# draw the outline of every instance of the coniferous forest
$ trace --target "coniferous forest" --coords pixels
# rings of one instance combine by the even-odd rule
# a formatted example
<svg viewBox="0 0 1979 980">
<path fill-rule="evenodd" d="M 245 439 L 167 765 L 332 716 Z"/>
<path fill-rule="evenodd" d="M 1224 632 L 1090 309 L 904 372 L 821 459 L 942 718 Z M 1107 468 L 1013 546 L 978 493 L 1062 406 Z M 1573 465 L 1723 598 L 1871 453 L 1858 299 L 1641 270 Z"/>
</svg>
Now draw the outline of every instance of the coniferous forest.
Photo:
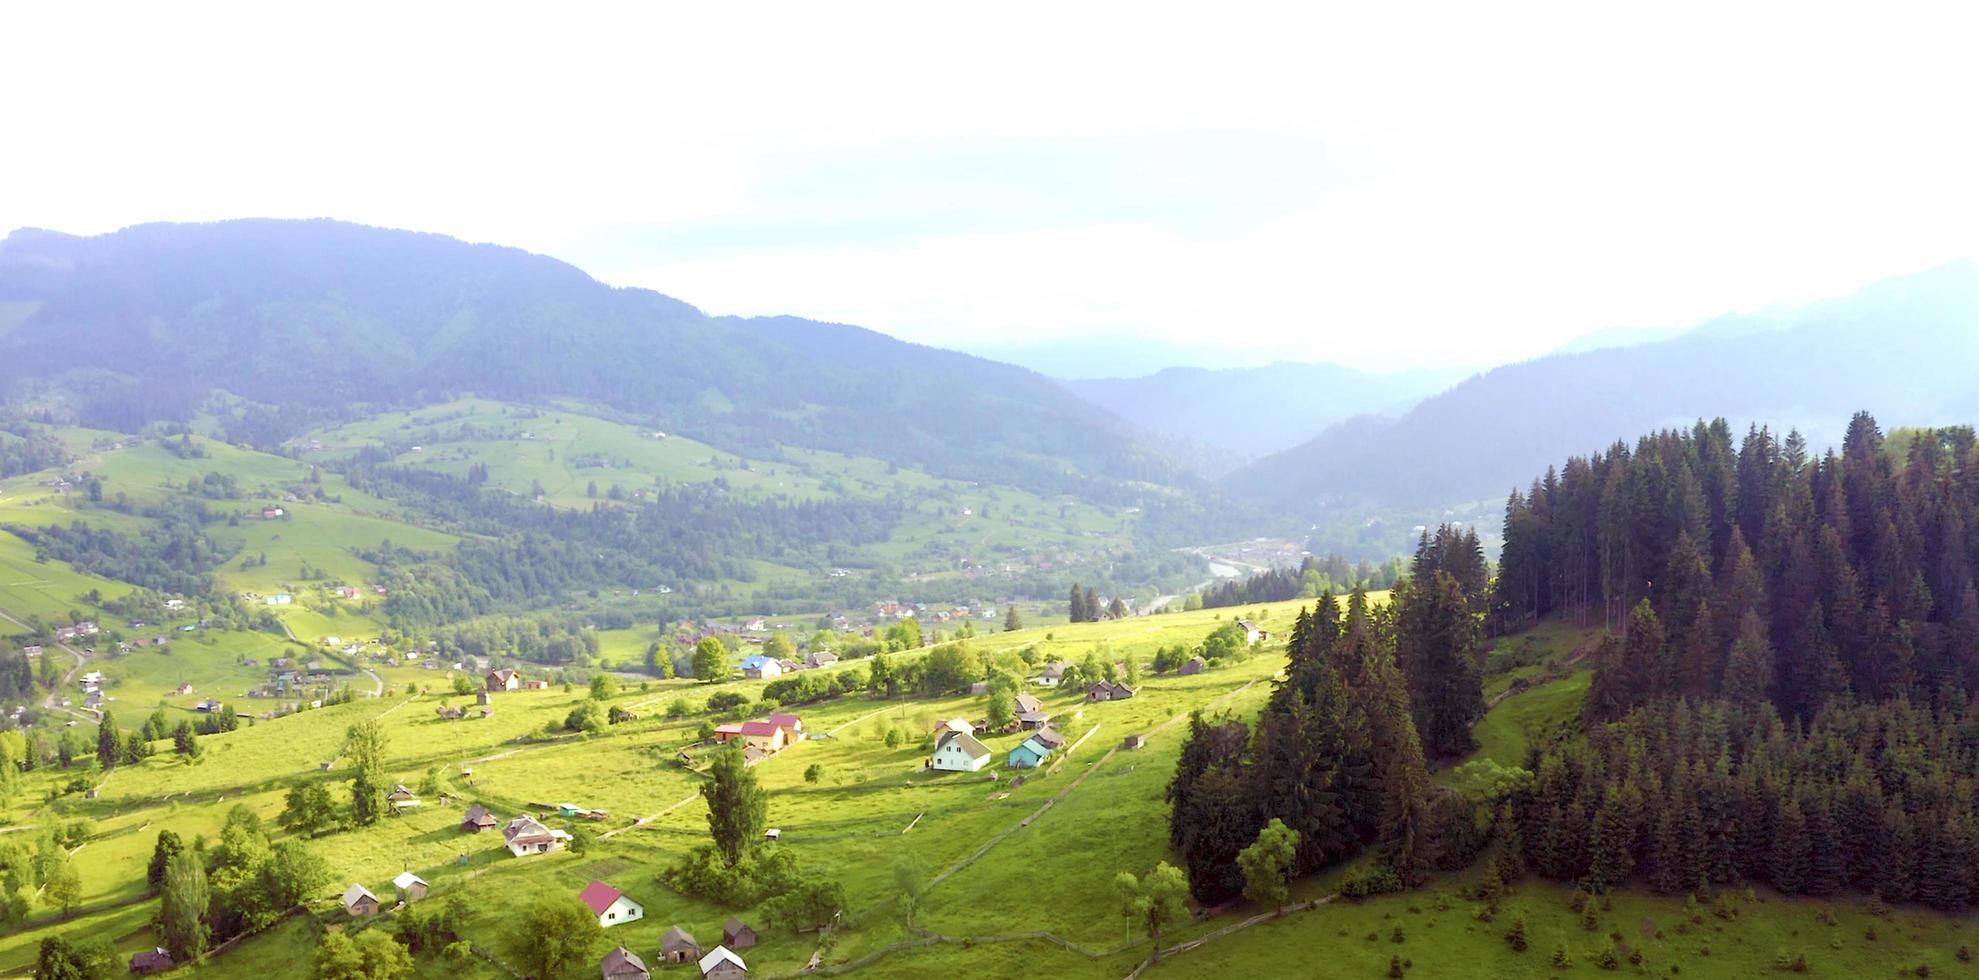
<svg viewBox="0 0 1979 980">
<path fill-rule="evenodd" d="M 1372 606 L 1361 592 L 1301 614 L 1288 646 L 1288 668 L 1256 722 L 1196 716 L 1169 792 L 1172 836 L 1199 901 L 1222 903 L 1244 887 L 1234 858 L 1273 817 L 1300 833 L 1295 872 L 1303 875 L 1372 850 L 1374 860 L 1347 877 L 1349 895 L 1415 885 L 1430 871 L 1486 861 L 1486 889 L 1528 872 L 1600 891 L 1630 883 L 1673 894 L 1760 883 L 1790 894 L 1860 893 L 1954 910 L 1979 902 L 1979 655 L 1979 536 L 1979 450 L 1969 427 L 1882 433 L 1873 417 L 1856 415 L 1840 452 L 1813 457 L 1800 436 L 1752 428 L 1737 446 L 1724 420 L 1654 434 L 1566 464 L 1509 498 L 1502 560 L 1492 580 L 1474 535 L 1445 528 L 1423 537 L 1409 575 L 1386 606 Z M 1471 725 L 1482 715 L 1481 646 L 1550 616 L 1605 629 L 1588 651 L 1593 674 L 1579 723 L 1533 746 L 1523 768 L 1459 791 L 1431 781 L 1430 768 L 1472 749 Z"/>
</svg>

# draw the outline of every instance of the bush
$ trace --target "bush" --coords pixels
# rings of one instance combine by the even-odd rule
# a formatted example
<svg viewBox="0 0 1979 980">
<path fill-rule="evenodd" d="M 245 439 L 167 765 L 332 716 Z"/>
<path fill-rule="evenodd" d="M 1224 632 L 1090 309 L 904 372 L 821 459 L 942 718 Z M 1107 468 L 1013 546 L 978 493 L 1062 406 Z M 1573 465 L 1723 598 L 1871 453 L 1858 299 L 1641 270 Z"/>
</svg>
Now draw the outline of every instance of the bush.
<svg viewBox="0 0 1979 980">
<path fill-rule="evenodd" d="M 1594 962 L 1600 969 L 1610 971 L 1618 969 L 1622 959 L 1612 941 L 1595 955 Z"/>
<path fill-rule="evenodd" d="M 1551 956 L 1551 963 L 1553 967 L 1560 969 L 1570 968 L 1573 963 L 1571 955 L 1564 943 L 1559 943 L 1554 949 Z"/>
<path fill-rule="evenodd" d="M 1386 866 L 1376 865 L 1363 865 L 1348 872 L 1343 878 L 1340 889 L 1342 895 L 1351 899 L 1365 898 L 1375 895 L 1402 891 L 1402 883 L 1394 871 Z"/>
<path fill-rule="evenodd" d="M 745 705 L 749 700 L 746 695 L 733 691 L 722 691 L 711 695 L 707 702 L 707 710 L 711 713 L 717 713 Z"/>
<path fill-rule="evenodd" d="M 1404 976 L 1403 968 L 1398 956 L 1391 956 L 1387 976 L 1391 978 L 1400 978 Z"/>
<path fill-rule="evenodd" d="M 1398 944 L 1405 941 L 1405 935 L 1403 929 L 1398 925 L 1391 930 L 1390 941 Z"/>
<path fill-rule="evenodd" d="M 1590 903 L 1581 913 L 1579 921 L 1581 927 L 1585 930 L 1591 932 L 1597 932 L 1600 928 L 1600 920 L 1594 906 Z"/>
</svg>

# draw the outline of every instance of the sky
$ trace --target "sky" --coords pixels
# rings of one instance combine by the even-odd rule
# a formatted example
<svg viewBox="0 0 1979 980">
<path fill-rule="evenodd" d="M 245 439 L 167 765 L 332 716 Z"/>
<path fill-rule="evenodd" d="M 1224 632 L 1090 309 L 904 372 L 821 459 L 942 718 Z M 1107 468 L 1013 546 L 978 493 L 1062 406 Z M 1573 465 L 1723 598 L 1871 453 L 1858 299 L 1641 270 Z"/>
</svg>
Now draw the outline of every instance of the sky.
<svg viewBox="0 0 1979 980">
<path fill-rule="evenodd" d="M 1868 4 L 1830 13 L 1808 4 L 838 4 L 569 5 L 11 4 L 0 15 L 0 92 L 6 92 L 0 230 L 30 225 L 90 235 L 145 221 L 324 216 L 507 244 L 562 258 L 611 283 L 655 288 L 718 314 L 791 313 L 870 326 L 913 341 L 978 350 L 1135 345 L 1213 361 L 1330 360 L 1370 369 L 1483 366 L 1537 356 L 1589 331 L 1692 323 L 1722 312 L 1838 295 L 1873 280 L 1979 254 L 1979 128 L 1970 123 L 1979 70 L 1957 7 Z"/>
</svg>

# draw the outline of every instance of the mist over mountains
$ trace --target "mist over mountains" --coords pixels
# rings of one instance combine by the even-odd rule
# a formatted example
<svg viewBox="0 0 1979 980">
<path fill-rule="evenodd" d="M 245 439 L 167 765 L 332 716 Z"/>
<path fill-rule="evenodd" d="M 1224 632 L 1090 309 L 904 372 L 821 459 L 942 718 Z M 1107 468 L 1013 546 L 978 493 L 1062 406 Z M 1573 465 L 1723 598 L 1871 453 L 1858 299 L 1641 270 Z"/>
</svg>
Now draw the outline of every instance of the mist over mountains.
<svg viewBox="0 0 1979 980">
<path fill-rule="evenodd" d="M 1888 425 L 1968 423 L 1979 411 L 1979 387 L 1971 382 L 1971 366 L 1979 356 L 1979 268 L 1963 262 L 1877 283 L 1849 296 L 1792 310 L 1717 318 L 1669 340 L 1549 356 L 1488 371 L 1427 399 L 1396 419 L 1363 418 L 1341 423 L 1300 446 L 1272 455 L 1224 478 L 1230 492 L 1294 509 L 1316 502 L 1375 502 L 1394 507 L 1424 507 L 1501 497 L 1567 455 L 1591 452 L 1646 431 L 1724 415 L 1741 428 L 1751 422 L 1799 427 L 1816 447 L 1837 443 L 1851 412 L 1867 408 Z"/>
</svg>

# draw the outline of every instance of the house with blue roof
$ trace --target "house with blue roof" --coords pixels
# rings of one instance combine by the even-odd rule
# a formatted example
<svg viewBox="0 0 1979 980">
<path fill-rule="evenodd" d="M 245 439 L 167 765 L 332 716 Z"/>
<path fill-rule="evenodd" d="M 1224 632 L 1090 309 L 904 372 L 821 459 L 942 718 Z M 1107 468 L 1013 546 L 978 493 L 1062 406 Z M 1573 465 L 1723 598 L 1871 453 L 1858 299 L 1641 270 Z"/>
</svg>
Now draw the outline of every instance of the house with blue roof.
<svg viewBox="0 0 1979 980">
<path fill-rule="evenodd" d="M 781 663 L 777 658 L 759 654 L 745 658 L 741 663 L 741 668 L 745 677 L 753 679 L 774 678 L 779 676 L 784 672 Z"/>
</svg>

